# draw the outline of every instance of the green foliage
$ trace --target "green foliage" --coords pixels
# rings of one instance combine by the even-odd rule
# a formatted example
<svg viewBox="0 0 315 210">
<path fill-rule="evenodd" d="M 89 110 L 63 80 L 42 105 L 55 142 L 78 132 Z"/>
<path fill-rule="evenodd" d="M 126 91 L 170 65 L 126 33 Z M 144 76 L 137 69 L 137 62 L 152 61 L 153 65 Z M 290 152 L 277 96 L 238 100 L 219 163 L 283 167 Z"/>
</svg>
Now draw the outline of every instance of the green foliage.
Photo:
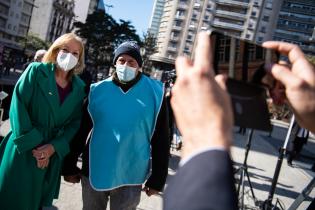
<svg viewBox="0 0 315 210">
<path fill-rule="evenodd" d="M 31 51 L 35 51 L 34 52 L 40 49 L 45 49 L 47 50 L 51 44 L 51 43 L 45 41 L 34 35 L 27 35 L 25 39 L 21 40 L 20 43 L 22 47 Z"/>
<path fill-rule="evenodd" d="M 149 58 L 150 58 L 151 55 L 157 52 L 157 48 L 156 43 L 157 39 L 156 38 L 153 34 L 148 31 L 147 33 L 143 35 L 144 39 L 142 48 L 142 52 L 144 52 L 142 56 L 143 60 L 143 66 L 142 68 L 145 73 L 150 74 L 152 70 L 152 63 Z"/>
<path fill-rule="evenodd" d="M 314 66 L 315 64 L 315 56 L 308 55 L 307 58 Z"/>
<path fill-rule="evenodd" d="M 97 10 L 88 16 L 85 23 L 77 22 L 74 23 L 74 27 L 77 28 L 75 33 L 86 40 L 85 49 L 86 47 L 86 55 L 88 67 L 93 67 L 97 69 L 101 68 L 107 71 L 112 64 L 114 50 L 118 45 L 124 41 L 129 40 L 134 40 L 140 42 L 140 38 L 136 33 L 136 31 L 129 21 L 125 21 L 121 20 L 118 24 L 114 18 L 110 15 L 101 10 Z"/>
</svg>

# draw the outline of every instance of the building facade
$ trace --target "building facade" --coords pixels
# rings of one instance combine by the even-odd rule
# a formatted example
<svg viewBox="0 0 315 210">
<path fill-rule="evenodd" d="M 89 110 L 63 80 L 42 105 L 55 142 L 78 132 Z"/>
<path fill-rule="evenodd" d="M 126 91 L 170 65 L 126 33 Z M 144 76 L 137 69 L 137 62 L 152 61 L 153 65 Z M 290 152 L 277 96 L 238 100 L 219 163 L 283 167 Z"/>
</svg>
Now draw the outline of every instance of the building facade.
<svg viewBox="0 0 315 210">
<path fill-rule="evenodd" d="M 276 31 L 275 31 L 273 39 L 278 40 L 289 42 L 296 44 L 302 47 L 302 48 L 305 53 L 315 55 L 315 0 L 284 0 L 281 9 L 278 22 Z"/>
<path fill-rule="evenodd" d="M 74 21 L 76 21 L 80 22 L 85 23 L 88 13 L 90 2 L 90 0 L 75 0 L 74 13 L 75 14 Z"/>
<path fill-rule="evenodd" d="M 0 0 L 0 65 L 5 62 L 9 62 L 14 65 L 23 61 L 24 54 L 23 41 L 27 34 L 29 30 L 30 22 L 31 17 L 34 6 L 34 0 Z"/>
<path fill-rule="evenodd" d="M 165 0 L 164 9 L 160 24 L 157 43 L 158 47 L 158 53 L 151 57 L 153 61 L 168 63 L 173 63 L 176 57 L 183 54 L 192 57 L 194 53 L 194 49 L 196 44 L 196 36 L 199 31 L 204 30 L 217 30 L 222 31 L 231 36 L 236 36 L 249 41 L 262 43 L 264 41 L 272 39 L 272 32 L 274 31 L 281 4 L 281 1 L 269 0 Z"/>
<path fill-rule="evenodd" d="M 157 37 L 161 20 L 163 13 L 164 8 L 165 0 L 155 0 L 153 7 L 153 11 L 151 17 L 149 28 L 149 32 L 155 36 L 156 37 Z"/>
<path fill-rule="evenodd" d="M 63 34 L 71 31 L 72 29 L 74 16 L 75 16 L 74 12 L 74 8 L 75 4 L 74 0 L 35 0 L 34 3 L 35 7 L 34 7 L 31 20 L 30 25 L 29 33 L 34 35 L 46 41 L 53 42 L 57 38 Z"/>
</svg>

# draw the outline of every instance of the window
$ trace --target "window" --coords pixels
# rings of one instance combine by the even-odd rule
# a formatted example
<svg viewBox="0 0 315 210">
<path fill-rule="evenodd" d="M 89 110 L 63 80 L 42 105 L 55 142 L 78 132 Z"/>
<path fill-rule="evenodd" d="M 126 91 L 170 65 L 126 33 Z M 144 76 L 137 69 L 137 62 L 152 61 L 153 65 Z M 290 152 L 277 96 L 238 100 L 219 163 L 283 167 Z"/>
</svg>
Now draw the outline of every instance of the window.
<svg viewBox="0 0 315 210">
<path fill-rule="evenodd" d="M 268 2 L 267 4 L 266 2 L 266 8 L 268 9 L 272 9 L 272 3 Z"/>
<path fill-rule="evenodd" d="M 264 15 L 266 16 L 263 17 L 263 21 L 268 22 L 269 20 L 269 16 Z"/>
<path fill-rule="evenodd" d="M 264 25 L 262 28 L 261 26 L 260 32 L 262 33 L 266 33 L 266 27 Z"/>
</svg>

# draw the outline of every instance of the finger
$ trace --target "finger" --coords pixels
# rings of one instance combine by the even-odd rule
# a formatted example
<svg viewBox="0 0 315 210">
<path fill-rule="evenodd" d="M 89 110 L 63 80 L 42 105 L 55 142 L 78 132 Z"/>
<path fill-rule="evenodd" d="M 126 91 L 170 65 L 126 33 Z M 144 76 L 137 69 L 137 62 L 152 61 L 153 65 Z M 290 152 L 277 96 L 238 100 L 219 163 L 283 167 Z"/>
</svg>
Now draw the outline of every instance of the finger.
<svg viewBox="0 0 315 210">
<path fill-rule="evenodd" d="M 204 73 L 210 73 L 211 76 L 214 76 L 214 73 L 212 69 L 212 54 L 211 49 L 212 51 L 210 39 L 209 35 L 205 32 L 201 32 L 198 35 L 198 39 L 195 54 L 194 66 L 198 68 L 197 69 L 203 72 Z"/>
<path fill-rule="evenodd" d="M 41 146 L 36 148 L 36 150 L 42 150 L 46 148 L 47 146 L 47 144 Z"/>
<path fill-rule="evenodd" d="M 48 158 L 45 162 L 44 167 L 45 168 L 47 168 L 49 164 L 49 160 Z"/>
<path fill-rule="evenodd" d="M 283 54 L 288 55 L 290 62 L 293 63 L 297 61 L 298 59 L 302 59 L 306 61 L 307 61 L 301 49 L 296 45 L 290 43 L 274 41 L 266 41 L 268 42 L 264 42 L 262 46 L 270 49 L 274 49 L 278 51 Z"/>
<path fill-rule="evenodd" d="M 271 73 L 275 79 L 280 81 L 280 82 L 284 84 L 285 87 L 288 87 L 296 82 L 300 81 L 299 80 L 288 68 L 282 65 L 276 64 L 272 66 Z"/>
<path fill-rule="evenodd" d="M 226 91 L 227 90 L 226 83 L 227 79 L 228 79 L 227 75 L 220 74 L 220 75 L 215 76 L 215 79 L 216 81 L 222 89 Z"/>
<path fill-rule="evenodd" d="M 177 77 L 182 77 L 182 76 L 185 72 L 186 71 L 191 67 L 192 67 L 192 63 L 188 58 L 181 56 L 177 58 L 175 63 L 176 69 L 176 73 Z"/>
</svg>

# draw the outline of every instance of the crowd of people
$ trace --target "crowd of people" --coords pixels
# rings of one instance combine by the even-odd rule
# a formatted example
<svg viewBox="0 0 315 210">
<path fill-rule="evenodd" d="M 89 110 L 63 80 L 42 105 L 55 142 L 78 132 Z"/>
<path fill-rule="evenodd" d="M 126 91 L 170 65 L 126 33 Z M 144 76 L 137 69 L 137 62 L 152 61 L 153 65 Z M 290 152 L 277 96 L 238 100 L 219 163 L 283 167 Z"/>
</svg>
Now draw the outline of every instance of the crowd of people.
<svg viewBox="0 0 315 210">
<path fill-rule="evenodd" d="M 141 73 L 142 59 L 138 44 L 131 41 L 125 42 L 118 46 L 114 53 L 113 63 L 116 71 L 109 77 L 92 85 L 89 79 L 84 81 L 77 76 L 84 68 L 84 46 L 82 40 L 72 33 L 65 34 L 58 38 L 45 53 L 41 61 L 30 63 L 16 84 L 13 94 L 10 111 L 11 130 L 0 144 L 0 201 L 1 209 L 10 210 L 36 209 L 52 206 L 52 200 L 58 198 L 61 174 L 68 183 L 82 183 L 83 210 L 105 210 L 109 201 L 111 210 L 135 210 L 139 203 L 142 190 L 149 196 L 157 194 L 164 190 L 167 175 L 170 144 L 170 125 L 174 120 L 169 118 L 172 111 L 183 140 L 180 166 L 174 178 L 170 180 L 164 194 L 163 209 L 168 210 L 181 209 L 185 210 L 212 209 L 232 210 L 238 208 L 230 150 L 232 142 L 233 116 L 230 98 L 225 87 L 226 76 L 215 75 L 212 64 L 212 48 L 208 33 L 202 31 L 198 37 L 194 61 L 182 56 L 176 59 L 176 70 L 177 78 L 171 92 L 166 95 L 164 84 Z M 300 126 L 314 133 L 315 129 L 315 68 L 306 58 L 298 46 L 287 43 L 270 41 L 263 44 L 264 47 L 275 50 L 289 58 L 290 64 L 275 63 L 270 69 L 270 73 L 282 86 L 284 100 L 289 104 Z M 82 168 L 77 167 L 78 158 L 82 155 Z M 303 133 L 297 132 L 304 137 Z"/>
</svg>

